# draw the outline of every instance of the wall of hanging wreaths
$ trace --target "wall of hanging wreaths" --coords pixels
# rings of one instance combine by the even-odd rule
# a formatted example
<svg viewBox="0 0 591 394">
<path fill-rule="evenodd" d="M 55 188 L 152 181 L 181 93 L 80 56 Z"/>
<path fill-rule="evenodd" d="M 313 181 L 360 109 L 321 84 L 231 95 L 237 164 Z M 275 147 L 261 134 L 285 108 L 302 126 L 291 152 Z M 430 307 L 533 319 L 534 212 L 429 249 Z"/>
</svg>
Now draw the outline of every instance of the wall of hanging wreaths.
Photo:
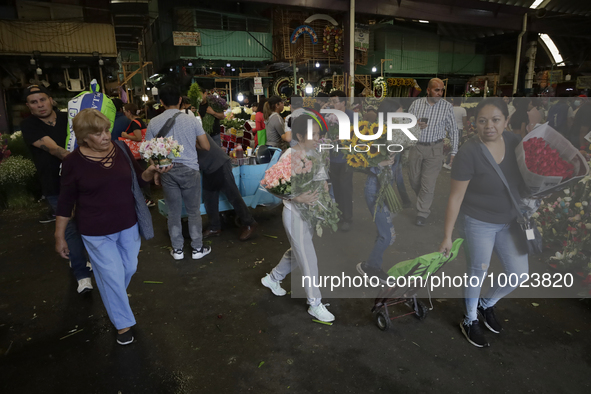
<svg viewBox="0 0 591 394">
<path fill-rule="evenodd" d="M 324 28 L 323 43 L 323 53 L 326 54 L 332 53 L 336 53 L 342 48 L 342 44 L 343 30 L 337 26 L 328 25 Z"/>
<path fill-rule="evenodd" d="M 293 89 L 294 85 L 292 76 L 281 76 L 274 80 L 272 85 L 271 94 L 280 96 L 284 99 L 288 99 L 293 93 Z M 298 92 L 304 91 L 306 86 L 306 80 L 302 77 L 298 77 L 298 81 L 297 86 Z"/>
</svg>

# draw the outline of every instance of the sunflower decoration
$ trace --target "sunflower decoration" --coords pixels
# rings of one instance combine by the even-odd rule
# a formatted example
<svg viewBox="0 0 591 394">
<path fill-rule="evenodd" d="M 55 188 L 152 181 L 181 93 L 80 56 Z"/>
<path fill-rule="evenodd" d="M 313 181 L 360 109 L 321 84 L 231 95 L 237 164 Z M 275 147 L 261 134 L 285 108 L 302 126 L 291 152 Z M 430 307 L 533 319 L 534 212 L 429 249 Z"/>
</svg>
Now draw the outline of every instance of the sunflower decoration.
<svg viewBox="0 0 591 394">
<path fill-rule="evenodd" d="M 369 162 L 366 156 L 368 154 L 362 153 L 357 153 L 356 156 L 359 160 L 361 163 L 361 167 L 367 167 L 369 166 Z"/>
<path fill-rule="evenodd" d="M 349 155 L 347 159 L 347 164 L 352 167 L 354 168 L 358 168 L 363 166 L 363 157 L 359 155 Z"/>
<path fill-rule="evenodd" d="M 365 134 L 363 130 L 364 129 L 369 125 L 369 122 L 367 121 L 360 121 L 359 123 L 358 121 L 358 126 L 360 133 L 365 135 Z M 354 131 L 353 127 L 352 125 L 351 129 L 352 133 Z"/>
<path fill-rule="evenodd" d="M 379 149 L 379 147 L 373 146 L 370 145 L 369 151 L 367 152 L 367 156 L 371 159 L 373 159 L 381 155 L 382 155 L 382 153 Z"/>
<path fill-rule="evenodd" d="M 380 125 L 377 123 L 373 123 L 371 127 L 371 134 L 374 135 L 375 135 L 380 132 Z M 383 127 L 381 133 L 382 135 L 385 128 L 385 127 Z M 380 138 L 382 137 L 380 134 Z"/>
<path fill-rule="evenodd" d="M 359 128 L 359 133 L 362 135 L 366 135 L 367 133 L 367 125 L 362 126 L 360 121 Z M 354 133 L 352 133 L 355 135 L 358 135 Z"/>
</svg>

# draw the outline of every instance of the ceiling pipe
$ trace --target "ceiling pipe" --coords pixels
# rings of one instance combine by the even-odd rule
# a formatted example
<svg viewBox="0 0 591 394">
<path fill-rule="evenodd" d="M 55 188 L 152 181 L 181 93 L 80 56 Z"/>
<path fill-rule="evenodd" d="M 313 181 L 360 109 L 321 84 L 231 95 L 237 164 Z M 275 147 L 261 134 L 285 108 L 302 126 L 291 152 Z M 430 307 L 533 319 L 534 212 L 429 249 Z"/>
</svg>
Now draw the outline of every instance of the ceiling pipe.
<svg viewBox="0 0 591 394">
<path fill-rule="evenodd" d="M 522 30 L 518 37 L 516 57 L 514 73 L 513 88 L 513 95 L 517 92 L 519 73 L 520 60 L 521 56 L 522 40 L 523 35 L 527 32 L 527 12 L 523 17 L 523 25 Z"/>
</svg>

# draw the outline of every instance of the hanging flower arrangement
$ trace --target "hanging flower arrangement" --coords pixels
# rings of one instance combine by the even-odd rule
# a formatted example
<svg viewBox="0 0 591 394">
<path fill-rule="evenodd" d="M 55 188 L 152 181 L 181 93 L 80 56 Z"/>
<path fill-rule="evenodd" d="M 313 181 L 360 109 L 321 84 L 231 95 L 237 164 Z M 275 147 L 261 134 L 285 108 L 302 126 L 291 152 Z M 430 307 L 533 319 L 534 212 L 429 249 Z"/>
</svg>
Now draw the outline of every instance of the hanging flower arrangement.
<svg viewBox="0 0 591 394">
<path fill-rule="evenodd" d="M 373 96 L 377 99 L 382 99 L 386 97 L 387 93 L 387 85 L 383 77 L 378 77 L 374 82 Z"/>
<path fill-rule="evenodd" d="M 341 28 L 331 25 L 327 25 L 324 30 L 323 41 L 323 53 L 326 54 L 333 53 L 337 53 L 342 47 L 342 39 L 343 31 Z M 330 45 L 331 38 L 334 38 L 334 45 Z"/>
</svg>

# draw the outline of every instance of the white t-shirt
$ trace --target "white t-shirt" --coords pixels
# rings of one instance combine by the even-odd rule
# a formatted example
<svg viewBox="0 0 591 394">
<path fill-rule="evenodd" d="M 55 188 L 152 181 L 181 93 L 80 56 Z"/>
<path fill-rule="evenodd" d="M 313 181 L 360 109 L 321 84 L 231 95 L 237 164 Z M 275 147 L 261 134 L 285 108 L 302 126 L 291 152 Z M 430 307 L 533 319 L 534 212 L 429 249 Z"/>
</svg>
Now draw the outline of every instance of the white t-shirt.
<svg viewBox="0 0 591 394">
<path fill-rule="evenodd" d="M 462 130 L 464 125 L 463 121 L 463 117 L 467 117 L 467 112 L 465 108 L 458 106 L 453 106 L 453 111 L 456 122 L 458 129 Z"/>
</svg>

